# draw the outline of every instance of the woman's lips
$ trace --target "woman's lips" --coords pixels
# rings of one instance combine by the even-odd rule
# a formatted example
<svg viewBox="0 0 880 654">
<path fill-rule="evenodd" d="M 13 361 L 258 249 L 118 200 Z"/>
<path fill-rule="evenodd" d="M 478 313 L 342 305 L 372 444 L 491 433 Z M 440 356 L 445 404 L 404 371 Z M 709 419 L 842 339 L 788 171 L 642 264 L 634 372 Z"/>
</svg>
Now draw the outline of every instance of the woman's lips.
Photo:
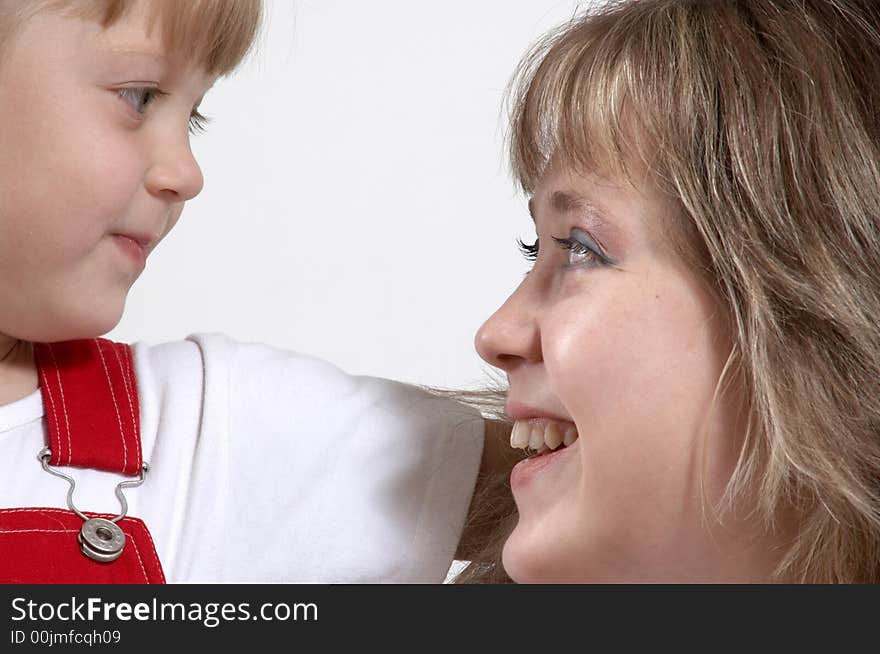
<svg viewBox="0 0 880 654">
<path fill-rule="evenodd" d="M 544 418 L 565 423 L 574 423 L 571 419 L 558 413 L 530 406 L 519 402 L 510 401 L 506 404 L 505 411 L 508 417 L 515 421 L 537 418 Z"/>
<path fill-rule="evenodd" d="M 510 481 L 512 490 L 522 489 L 537 478 L 549 474 L 568 458 L 576 453 L 579 446 L 579 440 L 575 440 L 571 445 L 524 459 L 515 465 L 511 472 Z"/>
<path fill-rule="evenodd" d="M 578 434 L 576 426 L 571 421 L 563 421 L 543 416 L 535 416 L 531 410 L 527 412 L 520 407 L 514 407 L 514 412 L 520 416 L 515 422 L 511 432 L 511 447 L 531 450 L 535 453 L 512 468 L 510 480 L 512 489 L 524 486 L 537 476 L 552 468 L 567 457 L 567 453 L 578 445 Z"/>
</svg>

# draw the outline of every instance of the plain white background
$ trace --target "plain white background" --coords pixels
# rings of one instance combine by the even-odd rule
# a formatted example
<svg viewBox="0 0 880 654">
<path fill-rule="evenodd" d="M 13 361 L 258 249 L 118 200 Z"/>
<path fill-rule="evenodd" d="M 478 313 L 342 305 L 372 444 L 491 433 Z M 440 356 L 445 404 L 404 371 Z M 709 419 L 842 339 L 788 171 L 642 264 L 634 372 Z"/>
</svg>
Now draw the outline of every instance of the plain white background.
<svg viewBox="0 0 880 654">
<path fill-rule="evenodd" d="M 348 371 L 437 386 L 467 388 L 481 386 L 489 369 L 473 351 L 473 333 L 519 282 L 527 268 L 514 240 L 535 238 L 524 199 L 511 180 L 504 154 L 505 117 L 503 93 L 519 59 L 541 34 L 575 14 L 583 2 L 535 0 L 448 1 L 266 0 L 267 16 L 258 47 L 234 76 L 220 80 L 202 104 L 202 112 L 213 119 L 206 134 L 193 137 L 193 147 L 206 179 L 203 193 L 187 205 L 179 224 L 150 257 L 147 268 L 132 289 L 122 321 L 107 337 L 124 342 L 178 340 L 193 332 L 222 331 L 242 341 L 262 342 L 327 358 Z"/>
</svg>

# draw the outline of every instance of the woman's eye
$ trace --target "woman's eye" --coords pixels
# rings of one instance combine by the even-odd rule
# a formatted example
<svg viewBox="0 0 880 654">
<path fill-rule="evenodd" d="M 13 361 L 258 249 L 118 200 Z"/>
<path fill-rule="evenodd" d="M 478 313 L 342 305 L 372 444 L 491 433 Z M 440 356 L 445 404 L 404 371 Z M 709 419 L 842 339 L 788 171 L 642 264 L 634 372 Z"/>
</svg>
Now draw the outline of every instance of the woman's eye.
<svg viewBox="0 0 880 654">
<path fill-rule="evenodd" d="M 599 245 L 585 232 L 576 229 L 571 231 L 568 238 L 551 237 L 555 243 L 567 252 L 567 267 L 576 267 L 580 266 L 593 267 L 617 262 L 606 256 Z M 537 260 L 539 253 L 539 238 L 532 245 L 525 243 L 520 239 L 516 241 L 521 252 L 526 259 L 533 262 Z"/>
<path fill-rule="evenodd" d="M 526 259 L 533 262 L 537 260 L 539 249 L 539 239 L 535 240 L 534 244 L 529 245 L 518 238 L 517 243 L 519 250 Z"/>
<path fill-rule="evenodd" d="M 583 244 L 570 238 L 559 238 L 553 237 L 555 242 L 564 249 L 568 250 L 568 266 L 575 266 L 585 264 L 594 265 L 602 262 L 596 253 Z"/>
<path fill-rule="evenodd" d="M 568 266 L 573 267 L 581 266 L 592 267 L 615 262 L 602 253 L 600 246 L 586 233 L 580 230 L 573 229 L 568 238 L 561 238 L 553 237 L 554 241 L 562 248 L 568 251 Z"/>
<path fill-rule="evenodd" d="M 193 110 L 189 120 L 190 128 L 190 134 L 203 133 L 206 131 L 207 124 L 211 121 L 211 119 L 201 114 L 197 110 Z"/>
</svg>

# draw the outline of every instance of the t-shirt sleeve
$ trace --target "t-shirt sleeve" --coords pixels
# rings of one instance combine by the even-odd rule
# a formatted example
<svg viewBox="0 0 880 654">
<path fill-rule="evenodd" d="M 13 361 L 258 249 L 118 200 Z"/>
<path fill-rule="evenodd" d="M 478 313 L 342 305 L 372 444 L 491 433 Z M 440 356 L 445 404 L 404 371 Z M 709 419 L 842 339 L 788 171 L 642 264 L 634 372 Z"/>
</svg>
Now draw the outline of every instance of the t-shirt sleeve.
<svg viewBox="0 0 880 654">
<path fill-rule="evenodd" d="M 226 562 L 242 560 L 242 578 L 254 581 L 351 582 L 442 582 L 453 560 L 475 484 L 483 446 L 483 421 L 477 411 L 403 383 L 366 376 L 352 376 L 321 359 L 260 344 L 237 343 L 228 338 L 228 446 L 230 523 L 242 532 L 230 539 Z"/>
</svg>

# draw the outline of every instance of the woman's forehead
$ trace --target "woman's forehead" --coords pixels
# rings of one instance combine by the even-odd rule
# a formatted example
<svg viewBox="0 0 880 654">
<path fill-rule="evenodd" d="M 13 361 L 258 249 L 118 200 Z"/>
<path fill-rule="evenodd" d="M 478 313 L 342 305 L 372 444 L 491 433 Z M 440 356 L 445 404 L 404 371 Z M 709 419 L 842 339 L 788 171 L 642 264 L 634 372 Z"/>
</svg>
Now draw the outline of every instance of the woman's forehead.
<svg viewBox="0 0 880 654">
<path fill-rule="evenodd" d="M 657 245 L 663 239 L 670 219 L 673 202 L 662 193 L 646 170 L 633 167 L 628 179 L 577 169 L 559 159 L 553 159 L 536 186 L 529 202 L 529 210 L 534 221 L 575 219 L 582 225 L 594 231 L 598 239 L 619 244 L 639 242 Z"/>
</svg>

